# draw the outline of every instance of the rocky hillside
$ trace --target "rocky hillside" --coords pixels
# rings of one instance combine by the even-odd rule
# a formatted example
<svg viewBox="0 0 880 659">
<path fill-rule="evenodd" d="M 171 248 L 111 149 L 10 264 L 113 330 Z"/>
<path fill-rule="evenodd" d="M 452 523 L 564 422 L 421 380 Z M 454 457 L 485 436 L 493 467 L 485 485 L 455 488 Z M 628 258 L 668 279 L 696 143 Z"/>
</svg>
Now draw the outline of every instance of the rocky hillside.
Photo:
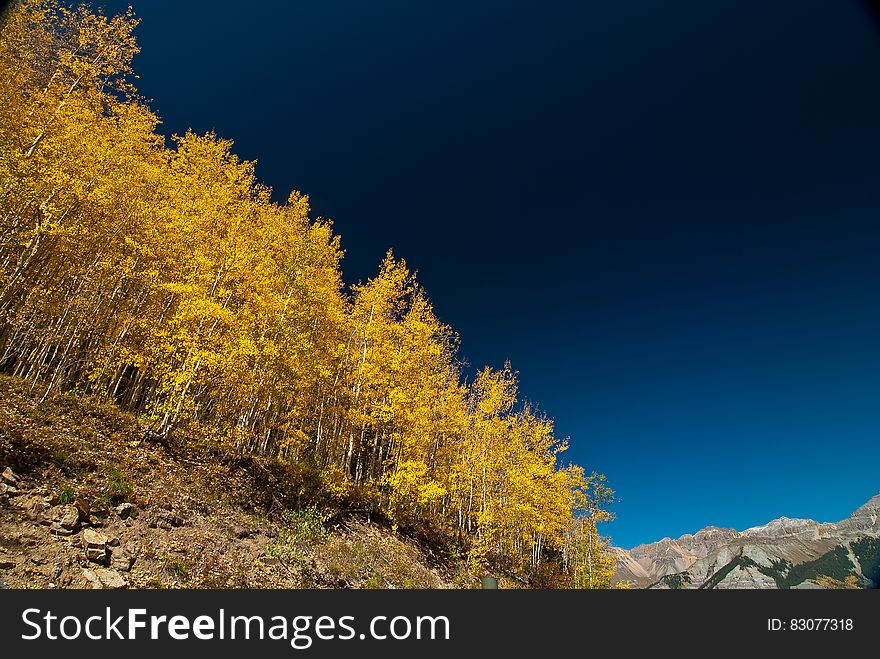
<svg viewBox="0 0 880 659">
<path fill-rule="evenodd" d="M 367 512 L 315 500 L 306 474 L 292 472 L 280 462 L 229 455 L 191 441 L 159 443 L 145 435 L 134 418 L 105 403 L 70 394 L 40 404 L 22 381 L 0 376 L 0 588 L 59 588 L 320 587 L 437 588 L 473 585 L 453 557 L 426 538 L 389 528 Z"/>
<path fill-rule="evenodd" d="M 638 546 L 630 550 L 617 549 L 618 565 L 616 579 L 651 588 L 798 588 L 847 586 L 874 588 L 880 586 L 880 493 L 839 523 L 821 523 L 807 519 L 778 518 L 765 525 L 740 531 L 711 527 L 675 539 L 665 538 L 658 542 Z"/>
</svg>

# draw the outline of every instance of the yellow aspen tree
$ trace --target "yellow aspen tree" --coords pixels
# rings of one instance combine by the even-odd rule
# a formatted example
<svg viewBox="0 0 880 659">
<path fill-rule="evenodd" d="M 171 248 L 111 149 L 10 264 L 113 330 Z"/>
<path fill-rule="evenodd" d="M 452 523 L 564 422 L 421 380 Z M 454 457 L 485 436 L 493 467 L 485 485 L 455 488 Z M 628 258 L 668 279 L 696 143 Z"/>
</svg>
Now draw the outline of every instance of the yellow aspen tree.
<svg viewBox="0 0 880 659">
<path fill-rule="evenodd" d="M 375 278 L 347 289 L 342 282 L 340 240 L 329 221 L 311 217 L 308 197 L 295 191 L 281 204 L 255 178 L 253 163 L 238 159 L 229 140 L 186 132 L 168 145 L 157 129 L 158 121 L 131 83 L 137 20 L 131 11 L 112 17 L 52 0 L 18 0 L 6 14 L 0 36 L 0 370 L 26 379 L 43 396 L 75 388 L 107 396 L 139 414 L 152 432 L 219 442 L 229 450 L 270 455 L 317 470 L 329 496 L 358 496 L 399 525 L 422 527 L 461 541 L 475 570 L 494 564 L 525 578 L 559 555 L 573 585 L 595 587 L 610 580 L 608 544 L 595 532 L 609 499 L 603 480 L 558 461 L 567 444 L 555 437 L 552 421 L 518 400 L 516 377 L 511 367 L 481 369 L 470 384 L 463 384 L 456 333 L 438 319 L 427 295 L 405 263 L 388 252 Z"/>
</svg>

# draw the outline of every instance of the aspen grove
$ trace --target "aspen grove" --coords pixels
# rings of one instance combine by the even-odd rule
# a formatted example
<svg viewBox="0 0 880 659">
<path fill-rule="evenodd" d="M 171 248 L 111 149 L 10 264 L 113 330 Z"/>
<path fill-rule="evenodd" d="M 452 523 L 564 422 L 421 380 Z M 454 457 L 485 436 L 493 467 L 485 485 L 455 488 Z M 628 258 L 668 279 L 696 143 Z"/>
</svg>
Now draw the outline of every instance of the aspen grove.
<svg viewBox="0 0 880 659">
<path fill-rule="evenodd" d="M 133 85 L 132 57 L 138 52 L 133 11 L 113 17 L 49 0 L 21 0 L 6 10 L 0 40 L 0 370 L 26 381 L 43 399 L 70 390 L 107 397 L 139 415 L 146 431 L 161 437 L 176 433 L 200 437 L 232 451 L 270 456 L 315 469 L 328 492 L 341 500 L 355 493 L 396 525 L 420 525 L 461 542 L 475 571 L 494 564 L 526 578 L 551 560 L 575 587 L 608 587 L 614 562 L 596 528 L 609 498 L 601 477 L 560 461 L 567 444 L 554 436 L 553 422 L 518 400 L 516 376 L 510 367 L 481 370 L 466 383 L 457 354 L 458 340 L 452 329 L 439 321 L 426 294 L 405 262 L 388 253 L 374 278 L 349 288 L 342 283 L 340 242 L 329 221 L 311 217 L 308 197 L 295 191 L 280 205 L 255 178 L 253 164 L 236 158 L 227 139 L 187 132 L 167 144 L 156 118 Z"/>
</svg>

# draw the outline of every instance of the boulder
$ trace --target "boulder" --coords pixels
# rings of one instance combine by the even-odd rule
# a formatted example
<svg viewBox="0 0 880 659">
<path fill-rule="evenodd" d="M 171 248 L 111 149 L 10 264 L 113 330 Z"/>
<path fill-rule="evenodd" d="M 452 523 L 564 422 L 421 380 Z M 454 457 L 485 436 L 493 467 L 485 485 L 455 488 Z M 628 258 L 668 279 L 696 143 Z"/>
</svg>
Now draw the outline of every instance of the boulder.
<svg viewBox="0 0 880 659">
<path fill-rule="evenodd" d="M 78 525 L 81 518 L 80 511 L 74 506 L 68 505 L 62 507 L 62 516 L 59 522 L 63 527 L 73 529 Z"/>
<path fill-rule="evenodd" d="M 118 505 L 115 509 L 116 515 L 122 519 L 128 518 L 132 513 L 134 509 L 134 505 L 130 503 L 126 502 Z"/>
<path fill-rule="evenodd" d="M 0 480 L 11 486 L 16 486 L 19 480 L 10 467 L 6 467 L 0 475 Z"/>
<path fill-rule="evenodd" d="M 89 504 L 83 499 L 78 496 L 73 503 L 79 512 L 81 519 L 85 520 L 89 518 L 91 511 Z"/>
<path fill-rule="evenodd" d="M 92 589 L 103 589 L 104 587 L 101 581 L 97 576 L 96 572 L 90 569 L 82 569 L 82 575 L 91 585 Z"/>
<path fill-rule="evenodd" d="M 79 510 L 75 506 L 67 505 L 66 506 L 62 506 L 61 515 L 57 520 L 64 529 L 75 530 L 79 524 L 80 518 Z"/>
<path fill-rule="evenodd" d="M 128 551 L 121 547 L 114 549 L 111 553 L 111 567 L 116 570 L 124 572 L 130 571 L 134 562 L 134 558 L 130 555 Z"/>
<path fill-rule="evenodd" d="M 123 578 L 116 570 L 101 568 L 95 568 L 95 574 L 104 588 L 113 589 L 123 589 L 128 587 L 128 583 Z"/>
<path fill-rule="evenodd" d="M 46 511 L 49 507 L 44 498 L 35 497 L 32 498 L 29 506 L 27 507 L 27 511 L 31 513 L 35 519 L 42 513 Z"/>
<path fill-rule="evenodd" d="M 80 514 L 78 509 L 72 505 L 66 505 L 62 506 L 56 506 L 51 509 L 44 520 L 44 523 L 48 521 L 50 525 L 50 532 L 59 535 L 73 535 L 79 528 Z"/>
<path fill-rule="evenodd" d="M 27 518 L 33 521 L 41 521 L 43 514 L 49 507 L 42 497 L 29 494 L 24 494 L 12 500 L 11 505 L 21 510 Z"/>
<path fill-rule="evenodd" d="M 89 561 L 104 565 L 109 564 L 108 537 L 91 529 L 85 529 L 81 535 L 82 546 Z"/>
</svg>

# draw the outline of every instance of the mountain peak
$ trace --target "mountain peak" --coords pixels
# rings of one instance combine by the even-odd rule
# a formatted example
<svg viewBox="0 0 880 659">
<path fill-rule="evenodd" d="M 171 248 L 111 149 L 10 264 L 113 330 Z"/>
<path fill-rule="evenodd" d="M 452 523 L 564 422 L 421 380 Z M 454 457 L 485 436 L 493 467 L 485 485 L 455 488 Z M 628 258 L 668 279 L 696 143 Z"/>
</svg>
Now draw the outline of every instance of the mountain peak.
<svg viewBox="0 0 880 659">
<path fill-rule="evenodd" d="M 880 494 L 876 494 L 844 520 L 834 523 L 820 523 L 815 520 L 782 516 L 762 525 L 740 531 L 710 525 L 692 534 L 684 534 L 676 539 L 664 538 L 658 542 L 640 545 L 628 551 L 618 549 L 618 579 L 630 581 L 641 587 L 652 585 L 663 587 L 696 587 L 706 582 L 711 587 L 752 587 L 769 588 L 798 586 L 787 574 L 791 566 L 815 562 L 831 551 L 843 552 L 851 561 L 854 551 L 861 552 L 868 563 L 852 564 L 853 573 L 865 583 L 875 583 L 873 563 L 873 547 L 880 546 Z M 720 569 L 728 565 L 732 568 L 726 571 Z M 720 576 L 711 581 L 716 571 Z"/>
<path fill-rule="evenodd" d="M 860 515 L 874 511 L 875 512 L 880 510 L 880 493 L 878 493 L 853 512 L 852 516 Z"/>
</svg>

